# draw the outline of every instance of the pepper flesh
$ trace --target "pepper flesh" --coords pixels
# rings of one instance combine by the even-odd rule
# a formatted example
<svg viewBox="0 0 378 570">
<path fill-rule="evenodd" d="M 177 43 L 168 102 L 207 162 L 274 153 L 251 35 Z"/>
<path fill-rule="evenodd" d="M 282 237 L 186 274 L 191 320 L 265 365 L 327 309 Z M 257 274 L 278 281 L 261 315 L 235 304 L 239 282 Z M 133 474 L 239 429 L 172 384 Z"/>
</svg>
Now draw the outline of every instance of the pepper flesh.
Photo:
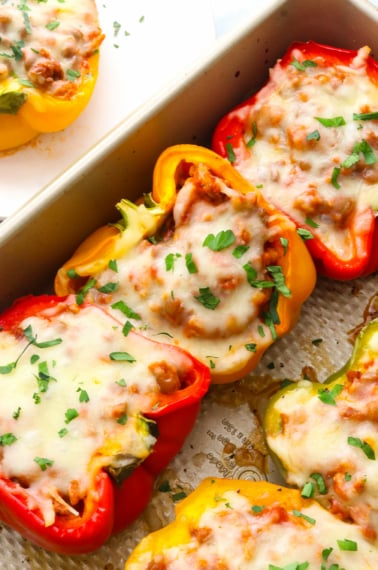
<svg viewBox="0 0 378 570">
<path fill-rule="evenodd" d="M 114 533 L 122 530 L 137 518 L 143 511 L 151 497 L 155 476 L 163 470 L 178 452 L 192 428 L 198 414 L 201 400 L 208 388 L 210 380 L 208 369 L 196 361 L 189 355 L 184 355 L 190 365 L 182 379 L 182 386 L 170 394 L 157 392 L 150 397 L 146 409 L 140 410 L 146 419 L 156 424 L 158 432 L 157 440 L 151 454 L 141 463 L 136 461 L 136 468 L 118 485 L 103 468 L 97 469 L 95 462 L 93 476 L 90 486 L 77 515 L 70 514 L 56 515 L 54 523 L 47 526 L 39 509 L 31 506 L 26 490 L 18 483 L 9 479 L 2 473 L 0 477 L 0 518 L 31 541 L 48 550 L 69 555 L 86 553 L 96 550 Z M 22 334 L 22 324 L 27 318 L 41 315 L 45 318 L 52 319 L 55 311 L 61 312 L 68 311 L 76 313 L 85 309 L 86 305 L 78 307 L 72 297 L 59 297 L 48 295 L 22 297 L 0 315 L 0 330 L 15 335 L 18 339 Z M 171 355 L 179 355 L 176 348 L 164 345 L 162 356 L 168 347 Z M 118 323 L 108 314 L 110 320 L 109 327 L 113 328 Z M 116 453 L 109 445 L 106 450 L 105 455 Z M 2 367 L 1 374 L 6 374 L 6 370 Z M 17 400 L 13 404 L 17 409 Z"/>
<path fill-rule="evenodd" d="M 2 38 L 3 51 L 0 55 L 1 76 L 0 83 L 0 151 L 17 147 L 29 141 L 41 133 L 50 133 L 64 129 L 77 119 L 87 105 L 92 95 L 98 77 L 99 49 L 104 37 L 98 22 L 98 15 L 94 0 L 90 0 L 82 5 L 74 0 L 63 3 L 36 3 L 32 6 L 4 6 Z"/>
<path fill-rule="evenodd" d="M 378 477 L 378 448 L 377 395 L 378 361 L 378 320 L 374 319 L 361 329 L 356 339 L 352 355 L 348 362 L 324 383 L 301 381 L 291 384 L 273 396 L 267 408 L 264 423 L 267 442 L 284 476 L 289 484 L 304 488 L 306 484 L 313 490 L 312 495 L 338 516 L 359 525 L 369 539 L 375 540 L 377 536 L 378 512 L 378 496 L 376 484 Z"/>
<path fill-rule="evenodd" d="M 371 274 L 378 269 L 378 226 L 376 190 L 377 170 L 377 133 L 376 129 L 377 111 L 375 105 L 378 89 L 378 64 L 371 56 L 367 57 L 368 49 L 363 47 L 360 51 L 341 49 L 312 42 L 295 42 L 273 68 L 273 75 L 260 91 L 233 109 L 219 121 L 213 135 L 212 148 L 222 156 L 226 157 L 249 179 L 255 183 L 260 163 L 270 171 L 272 179 L 264 180 L 263 194 L 292 218 L 299 228 L 305 229 L 311 237 L 306 242 L 320 275 L 339 280 L 348 280 Z M 310 73 L 321 90 L 324 85 L 332 85 L 332 95 L 327 100 L 332 101 L 334 90 L 355 73 L 358 91 L 359 76 L 370 82 L 373 95 L 367 96 L 359 108 L 353 108 L 350 102 L 341 117 L 315 117 L 323 110 L 315 91 L 309 95 L 306 82 Z M 327 168 L 318 179 L 315 169 L 316 164 L 311 158 L 310 151 L 318 149 L 332 132 L 334 137 L 329 143 L 329 151 L 323 159 Z M 357 197 L 354 205 L 350 197 L 350 190 L 346 191 L 346 199 L 342 202 L 340 196 L 348 177 L 355 186 Z M 288 176 L 283 176 L 284 163 L 275 162 L 276 151 L 287 148 Z M 350 137 L 353 128 L 353 139 L 347 142 L 348 157 L 341 155 L 339 136 Z M 334 238 L 337 232 L 346 234 L 344 240 L 348 247 L 345 252 L 335 245 Z M 296 202 L 288 194 L 293 187 L 303 184 L 303 190 Z M 318 119 L 341 119 L 341 126 L 319 125 Z M 266 152 L 261 157 L 258 148 L 265 133 L 268 141 Z M 272 184 L 273 176 L 279 176 L 282 192 L 278 193 Z M 335 116 L 343 112 L 347 95 L 341 100 L 340 109 L 334 107 Z M 328 198 L 319 197 L 318 188 L 327 188 Z M 358 147 L 369 149 L 369 157 L 359 155 Z M 290 118 L 286 107 L 292 100 L 293 112 Z M 350 129 L 348 135 L 342 135 L 348 124 Z M 294 82 L 290 91 L 287 85 L 289 80 Z M 295 108 L 303 105 L 295 116 Z M 364 195 L 369 192 L 371 197 L 365 200 Z M 275 100 L 279 95 L 282 99 L 277 104 Z M 363 182 L 364 192 L 358 189 Z M 270 163 L 266 162 L 269 151 Z M 363 117 L 359 122 L 358 115 Z"/>
<path fill-rule="evenodd" d="M 125 564 L 125 570 L 143 570 L 147 569 L 166 570 L 212 568 L 226 568 L 230 570 L 246 570 L 250 568 L 305 568 L 311 570 L 319 569 L 328 556 L 329 568 L 342 568 L 336 562 L 341 562 L 344 569 L 351 569 L 361 562 L 360 568 L 372 569 L 377 561 L 377 552 L 362 536 L 357 529 L 333 517 L 313 500 L 303 498 L 298 491 L 263 481 L 254 481 L 208 478 L 201 482 L 194 492 L 176 506 L 176 519 L 164 528 L 148 535 L 138 544 Z M 361 559 L 356 561 L 355 552 L 338 554 L 337 541 L 341 536 L 356 541 Z"/>
<path fill-rule="evenodd" d="M 216 337 L 210 347 L 196 340 L 198 333 L 181 333 L 180 325 L 171 326 L 170 313 L 157 330 L 152 326 L 153 334 L 166 332 L 167 342 L 174 342 L 190 352 L 198 359 L 211 367 L 212 381 L 216 383 L 232 382 L 239 379 L 256 366 L 265 351 L 275 339 L 282 336 L 294 327 L 300 314 L 301 306 L 313 290 L 316 276 L 312 261 L 302 240 L 297 234 L 294 224 L 266 201 L 227 161 L 208 149 L 193 145 L 176 145 L 165 150 L 156 163 L 153 175 L 153 188 L 145 203 L 136 205 L 124 200 L 117 205 L 123 216 L 123 222 L 114 226 L 104 226 L 89 236 L 56 274 L 55 289 L 58 294 L 76 293 L 92 281 L 89 299 L 93 301 L 113 305 L 115 299 L 121 298 L 128 304 L 127 294 L 132 288 L 127 285 L 130 279 L 125 279 L 125 286 L 122 294 L 117 287 L 115 293 L 99 297 L 97 279 L 105 280 L 106 270 L 113 259 L 121 263 L 136 246 L 145 251 L 156 234 L 158 243 L 172 243 L 172 251 L 177 252 L 177 241 L 175 232 L 169 224 L 173 214 L 176 219 L 181 215 L 174 210 L 185 184 L 193 184 L 196 192 L 210 192 L 215 205 L 221 194 L 221 187 L 232 189 L 240 203 L 237 207 L 240 211 L 248 207 L 261 218 L 267 234 L 263 255 L 267 259 L 265 265 L 274 265 L 281 274 L 289 293 L 277 295 L 276 320 L 270 329 L 265 323 L 269 320 L 262 316 L 263 311 L 269 313 L 269 304 L 274 294 L 266 288 L 262 290 L 258 317 L 239 336 L 230 333 L 223 327 L 224 349 Z M 214 268 L 222 266 L 226 254 L 232 262 L 233 271 L 238 271 L 236 278 L 246 282 L 246 278 L 232 255 L 232 250 L 229 246 L 217 254 Z M 190 275 L 192 290 L 203 288 L 207 267 Z M 168 299 L 180 297 L 180 292 L 173 287 L 160 293 Z M 199 184 L 191 173 L 191 169 L 205 169 L 206 173 Z M 232 279 L 228 279 L 226 299 L 233 293 Z M 211 219 L 216 205 L 210 207 L 202 219 Z M 143 318 L 134 325 L 140 326 L 143 335 L 147 333 Z M 201 246 L 201 251 L 195 249 L 197 266 L 205 248 Z M 170 254 L 184 259 L 190 249 L 177 253 Z M 251 333 L 252 328 L 258 328 L 256 322 L 261 322 L 262 331 Z M 258 290 L 259 286 L 253 283 L 247 290 Z M 248 200 L 254 200 L 253 207 L 248 205 Z M 273 282 L 265 282 L 264 286 L 271 286 Z M 158 270 L 152 266 L 151 273 Z M 234 356 L 239 349 L 238 358 Z M 220 355 L 215 351 L 219 347 Z M 164 232 L 164 225 L 169 228 Z M 268 272 L 265 266 L 262 271 Z"/>
</svg>

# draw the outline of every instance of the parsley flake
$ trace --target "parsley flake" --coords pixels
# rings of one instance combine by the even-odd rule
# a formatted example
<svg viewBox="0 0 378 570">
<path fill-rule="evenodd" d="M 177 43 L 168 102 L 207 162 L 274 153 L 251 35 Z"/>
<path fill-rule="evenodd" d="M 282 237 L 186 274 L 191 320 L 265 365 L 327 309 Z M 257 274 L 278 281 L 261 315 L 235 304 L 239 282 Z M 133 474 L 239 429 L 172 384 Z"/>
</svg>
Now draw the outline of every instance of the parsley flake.
<svg viewBox="0 0 378 570">
<path fill-rule="evenodd" d="M 205 287 L 203 288 L 199 288 L 199 295 L 193 297 L 206 308 L 212 310 L 216 309 L 216 308 L 220 302 L 220 299 L 215 296 L 214 296 L 209 287 Z"/>
</svg>

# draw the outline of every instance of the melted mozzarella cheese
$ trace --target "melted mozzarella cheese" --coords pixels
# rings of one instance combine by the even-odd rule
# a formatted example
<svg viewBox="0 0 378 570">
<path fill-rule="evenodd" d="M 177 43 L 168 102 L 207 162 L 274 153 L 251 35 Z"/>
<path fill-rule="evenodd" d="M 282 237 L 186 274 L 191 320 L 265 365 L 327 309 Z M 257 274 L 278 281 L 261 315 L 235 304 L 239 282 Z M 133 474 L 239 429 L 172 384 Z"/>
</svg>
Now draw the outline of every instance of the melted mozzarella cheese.
<svg viewBox="0 0 378 570">
<path fill-rule="evenodd" d="M 378 365 L 378 357 L 372 358 L 372 350 L 377 347 L 378 333 L 369 338 L 369 350 L 359 366 L 350 389 L 344 388 L 335 400 L 335 405 L 325 403 L 311 391 L 311 382 L 302 381 L 295 385 L 295 389 L 288 391 L 274 403 L 274 412 L 281 417 L 282 429 L 276 433 L 267 433 L 267 444 L 280 460 L 284 466 L 288 483 L 301 488 L 309 481 L 313 481 L 312 474 L 319 473 L 323 476 L 327 490 L 324 500 L 366 529 L 376 529 L 378 524 L 378 427 L 376 415 L 376 381 Z M 364 444 L 367 444 L 373 453 L 364 452 Z"/>
<path fill-rule="evenodd" d="M 371 208 L 378 210 L 378 121 L 368 120 L 354 120 L 353 114 L 377 110 L 378 86 L 369 79 L 366 66 L 369 50 L 362 47 L 351 66 L 336 65 L 326 68 L 319 59 L 319 65 L 299 70 L 292 65 L 282 68 L 279 61 L 271 71 L 269 83 L 257 95 L 257 99 L 246 118 L 244 109 L 234 111 L 235 116 L 239 114 L 243 124 L 255 125 L 257 136 L 249 157 L 241 159 L 235 166 L 253 185 L 262 185 L 262 191 L 266 198 L 274 203 L 299 224 L 304 225 L 308 217 L 320 226 L 312 231 L 321 237 L 339 257 L 347 260 L 355 255 L 348 225 L 349 221 L 354 214 L 359 215 Z M 354 153 L 355 146 L 364 142 L 368 144 L 377 159 L 370 164 L 361 151 L 357 152 L 358 162 L 349 168 L 343 168 L 342 163 Z M 346 124 L 336 127 L 325 127 L 318 119 L 331 119 L 342 116 Z M 302 62 L 304 56 L 298 51 L 292 58 Z M 251 134 L 248 127 L 246 141 Z M 316 133 L 319 138 L 310 138 Z"/>
<path fill-rule="evenodd" d="M 199 570 L 203 568 L 222 568 L 222 570 L 259 570 L 291 568 L 295 569 L 318 570 L 327 559 L 327 568 L 335 567 L 347 570 L 376 570 L 378 563 L 378 551 L 375 545 L 367 541 L 357 527 L 341 521 L 315 503 L 299 512 L 289 512 L 286 517 L 276 508 L 267 507 L 257 514 L 252 513 L 250 501 L 234 491 L 227 491 L 218 501 L 217 507 L 205 511 L 195 528 L 189 528 L 192 538 L 188 543 L 165 549 L 151 561 L 151 554 L 147 553 L 139 556 L 137 561 L 126 565 L 127 570 L 136 570 L 149 567 L 149 563 L 168 570 Z M 343 541 L 350 541 L 357 546 L 355 551 L 343 551 Z M 330 548 L 328 559 L 325 553 Z M 184 516 L 181 523 L 185 524 Z"/>
<path fill-rule="evenodd" d="M 22 329 L 32 331 L 27 338 L 17 339 L 7 331 L 0 332 L 1 367 L 4 373 L 0 374 L 1 397 L 0 402 L 0 435 L 2 439 L 0 469 L 2 475 L 27 487 L 28 496 L 44 513 L 46 524 L 53 523 L 55 514 L 53 498 L 66 497 L 71 485 L 77 483 L 80 497 L 84 497 L 97 470 L 112 463 L 112 457 L 126 452 L 138 459 L 146 458 L 156 439 L 147 432 L 139 428 L 141 410 L 151 408 L 151 399 L 159 393 L 159 387 L 150 365 L 163 362 L 165 356 L 164 347 L 131 333 L 125 338 L 120 323 L 101 310 L 89 306 L 78 311 L 49 310 L 38 316 L 27 318 L 21 324 Z M 186 355 L 171 353 L 169 363 L 184 373 L 190 368 L 190 361 Z M 113 359 L 115 354 L 129 354 L 130 358 Z M 12 370 L 5 374 L 5 368 L 12 363 L 16 363 Z M 11 434 L 13 441 L 6 440 Z"/>
<path fill-rule="evenodd" d="M 102 34 L 98 24 L 97 12 L 94 0 L 50 0 L 46 1 L 30 0 L 23 2 L 16 0 L 4 0 L 1 7 L 0 22 L 1 45 L 0 50 L 0 81 L 13 77 L 22 81 L 24 85 L 43 89 L 59 97 L 70 97 L 74 83 L 79 80 L 81 74 L 86 72 L 82 62 L 96 51 L 102 40 Z"/>
<path fill-rule="evenodd" d="M 115 281 L 120 285 L 112 295 L 112 304 L 122 300 L 139 315 L 140 321 L 131 319 L 136 328 L 142 323 L 143 334 L 164 334 L 164 340 L 173 339 L 174 343 L 190 351 L 201 361 L 216 368 L 220 372 L 245 363 L 251 358 L 246 347 L 249 342 L 267 346 L 271 341 L 271 331 L 264 324 L 261 314 L 261 307 L 267 300 L 269 294 L 256 287 L 252 287 L 248 281 L 245 265 L 250 263 L 256 271 L 256 280 L 266 279 L 263 257 L 266 242 L 277 234 L 273 222 L 269 228 L 268 216 L 257 207 L 254 194 L 244 195 L 228 187 L 217 178 L 212 182 L 219 187 L 222 200 L 215 204 L 201 197 L 201 189 L 188 178 L 185 184 L 178 193 L 173 213 L 175 225 L 173 234 L 153 244 L 146 240 L 141 242 L 127 254 L 117 261 L 117 275 L 110 268 L 96 276 L 98 288 Z M 236 240 L 228 247 L 216 252 L 203 244 L 208 235 L 232 230 Z M 234 255 L 235 247 L 245 245 L 246 250 L 239 259 Z M 211 293 L 216 306 L 206 302 L 206 292 Z M 195 264 L 195 271 L 191 272 L 188 260 Z M 264 327 L 264 333 L 259 332 L 259 327 Z"/>
</svg>

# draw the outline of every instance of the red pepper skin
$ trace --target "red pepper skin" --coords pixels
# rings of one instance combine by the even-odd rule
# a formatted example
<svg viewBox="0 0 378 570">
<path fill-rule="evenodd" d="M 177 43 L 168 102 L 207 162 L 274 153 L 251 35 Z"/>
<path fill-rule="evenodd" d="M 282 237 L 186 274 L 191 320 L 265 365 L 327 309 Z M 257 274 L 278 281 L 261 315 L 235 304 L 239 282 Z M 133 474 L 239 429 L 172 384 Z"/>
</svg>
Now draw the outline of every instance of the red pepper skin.
<svg viewBox="0 0 378 570">
<path fill-rule="evenodd" d="M 32 542 L 47 550 L 67 555 L 77 555 L 90 552 L 99 547 L 109 538 L 112 533 L 113 521 L 115 516 L 113 484 L 106 473 L 100 472 L 97 477 L 94 488 L 86 502 L 86 507 L 82 516 L 78 518 L 76 524 L 70 519 L 59 518 L 53 525 L 46 527 L 39 513 L 30 510 L 25 502 L 25 496 L 20 488 L 10 481 L 5 479 L 0 479 L 0 519 Z"/>
<path fill-rule="evenodd" d="M 82 514 L 77 517 L 56 516 L 54 524 L 46 527 L 43 518 L 37 510 L 30 510 L 26 503 L 27 497 L 20 486 L 9 480 L 0 477 L 0 519 L 32 542 L 47 550 L 61 554 L 70 555 L 86 554 L 95 550 L 104 544 L 111 535 L 124 529 L 134 521 L 143 511 L 151 498 L 155 477 L 165 468 L 178 452 L 195 423 L 200 407 L 201 400 L 207 391 L 210 384 L 210 370 L 187 354 L 194 365 L 186 379 L 186 387 L 171 395 L 161 394 L 150 405 L 150 409 L 140 411 L 145 417 L 155 421 L 158 429 L 158 439 L 150 455 L 119 487 L 105 471 L 99 471 L 85 501 Z M 20 324 L 26 318 L 58 305 L 64 310 L 69 306 L 76 305 L 74 296 L 61 297 L 50 295 L 35 296 L 31 295 L 17 300 L 0 315 L 0 329 L 16 334 L 21 333 Z M 164 350 L 183 350 L 164 345 Z"/>
<path fill-rule="evenodd" d="M 293 219 L 294 223 L 311 231 L 314 237 L 306 241 L 306 245 L 315 263 L 318 273 L 326 277 L 337 280 L 350 280 L 369 275 L 378 270 L 378 215 L 368 206 L 361 214 L 352 218 L 351 222 L 354 253 L 353 258 L 345 263 L 327 244 L 318 237 L 312 228 Z M 244 137 L 250 110 L 256 104 L 258 92 L 245 101 L 238 105 L 220 120 L 214 131 L 212 139 L 212 149 L 222 156 L 227 158 L 228 154 L 227 147 L 231 144 L 236 157 L 234 167 L 238 168 L 238 163 L 250 157 L 253 151 L 248 148 Z M 332 47 L 310 41 L 305 43 L 299 42 L 293 43 L 285 53 L 280 62 L 282 68 L 288 67 L 293 60 L 293 53 L 297 48 L 303 53 L 306 59 L 310 60 L 321 55 L 327 64 L 343 64 L 348 66 L 356 55 L 358 51 Z M 378 62 L 371 57 L 368 61 L 368 75 L 372 82 L 378 85 Z M 239 115 L 234 115 L 237 110 Z M 275 204 L 278 208 L 280 204 Z"/>
</svg>

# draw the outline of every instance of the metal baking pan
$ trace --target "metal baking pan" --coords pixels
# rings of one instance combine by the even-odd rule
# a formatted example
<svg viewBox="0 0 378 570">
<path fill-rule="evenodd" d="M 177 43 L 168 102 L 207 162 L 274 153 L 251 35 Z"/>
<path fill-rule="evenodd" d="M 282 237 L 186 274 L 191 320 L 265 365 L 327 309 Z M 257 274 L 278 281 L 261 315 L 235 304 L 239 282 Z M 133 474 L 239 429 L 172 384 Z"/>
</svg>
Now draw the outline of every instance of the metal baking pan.
<svg viewBox="0 0 378 570">
<path fill-rule="evenodd" d="M 378 57 L 378 10 L 365 0 L 278 0 L 236 32 L 224 37 L 209 54 L 120 124 L 62 175 L 44 188 L 20 210 L 0 224 L 0 307 L 5 307 L 22 294 L 49 292 L 55 272 L 87 234 L 102 224 L 118 218 L 114 205 L 122 197 L 133 199 L 150 190 L 154 162 L 162 150 L 171 144 L 188 143 L 207 145 L 216 123 L 229 109 L 262 85 L 268 77 L 268 70 L 294 40 L 312 40 L 340 47 L 356 49 L 367 44 Z M 305 303 L 300 321 L 294 331 L 271 347 L 250 377 L 238 384 L 212 388 L 205 400 L 197 424 L 183 449 L 162 478 L 168 478 L 172 490 L 190 491 L 202 478 L 208 475 L 256 479 L 266 477 L 262 466 L 266 453 L 261 435 L 257 410 L 266 396 L 266 387 L 276 378 L 300 378 L 304 369 L 311 369 L 320 381 L 344 364 L 351 351 L 348 332 L 362 321 L 364 311 L 378 287 L 377 275 L 349 283 L 335 282 L 320 278 L 312 297 Z M 72 569 L 121 570 L 131 549 L 144 534 L 160 526 L 172 517 L 174 506 L 173 493 L 161 493 L 158 481 L 156 492 L 146 513 L 130 528 L 113 538 L 94 554 L 73 558 L 55 555 L 36 547 L 5 526 L 0 533 L 0 567 L 9 570 Z M 271 465 L 267 477 L 273 480 L 278 476 Z M 320 345 L 311 343 L 314 338 L 323 338 Z"/>
</svg>

